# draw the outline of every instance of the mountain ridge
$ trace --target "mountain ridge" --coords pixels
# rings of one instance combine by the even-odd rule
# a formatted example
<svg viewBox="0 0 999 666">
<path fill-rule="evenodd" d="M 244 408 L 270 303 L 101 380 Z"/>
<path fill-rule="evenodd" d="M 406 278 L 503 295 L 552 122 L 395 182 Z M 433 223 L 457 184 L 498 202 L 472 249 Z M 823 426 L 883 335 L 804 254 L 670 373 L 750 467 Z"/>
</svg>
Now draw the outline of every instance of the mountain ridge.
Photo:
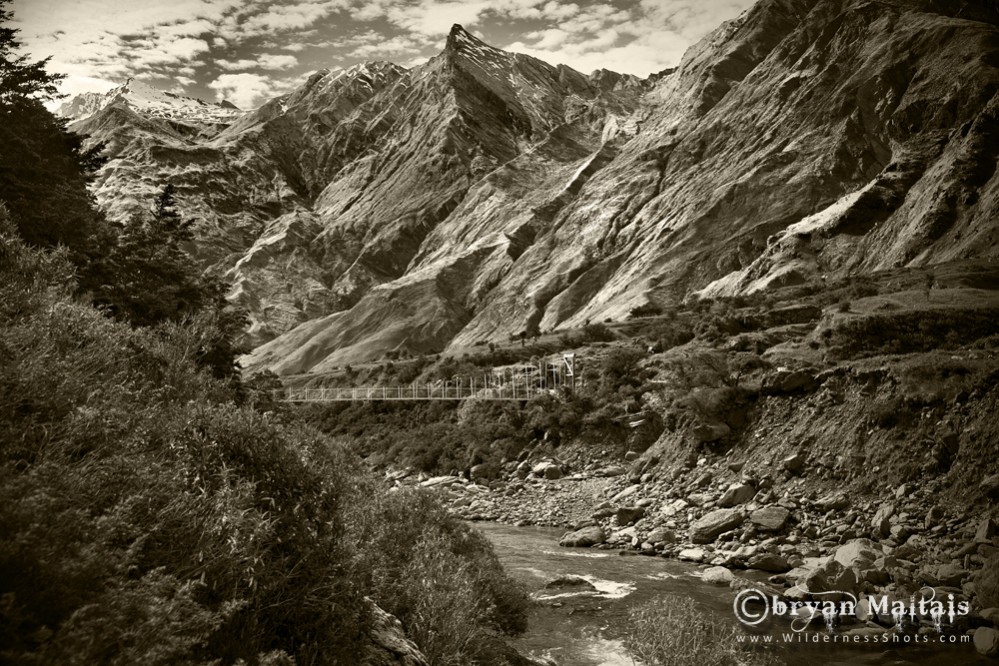
<svg viewBox="0 0 999 666">
<path fill-rule="evenodd" d="M 119 143 L 98 179 L 97 199 L 112 212 L 156 179 L 178 178 L 179 203 L 198 220 L 206 263 L 225 268 L 236 285 L 232 297 L 251 312 L 249 369 L 299 374 L 395 354 L 452 352 L 489 339 L 627 317 L 633 309 L 700 297 L 732 296 L 768 288 L 911 265 L 996 256 L 995 210 L 999 203 L 995 174 L 999 41 L 994 12 L 984 2 L 955 8 L 931 1 L 763 0 L 689 49 L 677 68 L 643 79 L 599 70 L 589 75 L 487 45 L 456 24 L 439 55 L 411 70 L 385 63 L 314 75 L 302 87 L 221 128 L 140 125 L 146 140 Z M 95 139 L 116 133 L 91 119 Z M 197 162 L 197 173 L 179 168 Z"/>
</svg>

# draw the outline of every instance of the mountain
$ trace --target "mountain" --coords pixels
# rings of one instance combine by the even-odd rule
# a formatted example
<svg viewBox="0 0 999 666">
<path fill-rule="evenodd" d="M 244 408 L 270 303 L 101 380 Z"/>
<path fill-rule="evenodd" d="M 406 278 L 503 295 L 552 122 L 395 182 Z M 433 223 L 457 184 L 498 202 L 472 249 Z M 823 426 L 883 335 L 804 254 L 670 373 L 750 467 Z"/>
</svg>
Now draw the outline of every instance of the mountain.
<svg viewBox="0 0 999 666">
<path fill-rule="evenodd" d="M 250 369 L 270 368 L 284 374 L 318 371 L 391 353 L 432 353 L 535 330 L 553 330 L 627 316 L 635 308 L 702 296 L 727 296 L 908 266 L 995 257 L 999 196 L 995 171 L 999 134 L 999 12 L 988 2 L 949 3 L 936 0 L 762 0 L 740 17 L 724 24 L 687 52 L 679 66 L 643 80 L 602 70 L 589 75 L 491 47 L 455 25 L 441 54 L 413 70 L 381 62 L 312 76 L 300 89 L 223 125 L 162 117 L 117 105 L 106 106 L 73 127 L 109 142 L 112 158 L 99 175 L 95 191 L 101 204 L 117 218 L 149 201 L 158 183 L 174 182 L 183 211 L 197 220 L 204 263 L 227 269 L 236 286 L 232 297 L 249 308 L 252 318 Z"/>
<path fill-rule="evenodd" d="M 188 121 L 212 123 L 229 122 L 241 113 L 237 107 L 228 102 L 210 103 L 198 99 L 161 91 L 149 85 L 130 78 L 123 84 L 106 93 L 86 93 L 77 96 L 59 108 L 57 114 L 72 121 L 84 119 L 112 105 L 122 106 L 151 117 L 162 118 L 175 118 Z"/>
</svg>

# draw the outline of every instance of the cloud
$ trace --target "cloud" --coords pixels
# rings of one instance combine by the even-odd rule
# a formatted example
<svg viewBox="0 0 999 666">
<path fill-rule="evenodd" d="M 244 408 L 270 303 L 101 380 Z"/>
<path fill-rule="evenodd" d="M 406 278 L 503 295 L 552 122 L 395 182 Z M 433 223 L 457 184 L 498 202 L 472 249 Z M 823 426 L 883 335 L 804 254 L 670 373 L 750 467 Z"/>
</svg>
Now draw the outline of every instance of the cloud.
<svg viewBox="0 0 999 666">
<path fill-rule="evenodd" d="M 298 64 L 298 60 L 294 55 L 280 54 L 265 54 L 258 57 L 259 67 L 270 70 L 282 70 L 294 67 Z"/>
<path fill-rule="evenodd" d="M 552 63 L 562 63 L 584 72 L 601 68 L 644 76 L 677 64 L 688 47 L 726 20 L 732 18 L 752 4 L 752 0 L 642 0 L 627 8 L 603 3 L 585 6 L 555 26 L 527 33 L 524 39 L 507 44 L 503 48 L 527 54 Z"/>
<path fill-rule="evenodd" d="M 284 31 L 309 27 L 320 19 L 330 14 L 348 8 L 347 2 L 338 2 L 334 0 L 272 6 L 263 12 L 251 16 L 239 26 L 241 31 L 248 34 L 264 34 L 275 30 Z"/>
<path fill-rule="evenodd" d="M 122 3 L 103 0 L 11 0 L 27 51 L 35 58 L 52 57 L 49 70 L 69 75 L 61 89 L 75 93 L 86 81 L 111 82 L 133 76 L 178 82 L 194 94 L 231 96 L 241 106 L 251 106 L 264 97 L 284 91 L 284 82 L 335 63 L 349 66 L 360 60 L 387 59 L 411 66 L 438 52 L 451 25 L 458 22 L 496 46 L 587 71 L 602 67 L 643 76 L 677 63 L 685 49 L 712 29 L 750 5 L 754 0 L 170 0 L 131 0 Z M 283 78 L 268 78 L 267 72 L 280 73 Z"/>
<path fill-rule="evenodd" d="M 247 73 L 223 74 L 208 84 L 208 88 L 215 90 L 217 99 L 229 101 L 242 109 L 253 109 L 270 99 L 288 92 L 301 84 L 304 77 L 294 77 L 277 80 L 263 75 Z"/>
</svg>

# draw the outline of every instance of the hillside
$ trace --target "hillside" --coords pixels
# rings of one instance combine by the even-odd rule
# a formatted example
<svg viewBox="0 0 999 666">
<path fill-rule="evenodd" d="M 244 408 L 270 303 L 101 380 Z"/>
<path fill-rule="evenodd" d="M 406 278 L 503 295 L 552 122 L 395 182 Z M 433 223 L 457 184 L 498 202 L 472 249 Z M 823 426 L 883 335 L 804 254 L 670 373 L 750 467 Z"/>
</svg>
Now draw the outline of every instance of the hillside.
<svg viewBox="0 0 999 666">
<path fill-rule="evenodd" d="M 249 370 L 272 369 L 281 374 L 320 371 L 393 353 L 416 354 L 458 349 L 520 333 L 578 327 L 589 321 L 624 320 L 634 308 L 674 303 L 691 297 L 744 295 L 776 286 L 995 256 L 997 15 L 988 3 L 949 4 L 922 0 L 764 0 L 690 49 L 677 69 L 643 80 L 602 71 L 587 75 L 493 48 L 455 25 L 441 54 L 410 71 L 382 62 L 314 76 L 300 89 L 222 127 L 181 117 L 165 118 L 113 104 L 76 123 L 77 130 L 110 142 L 112 159 L 100 173 L 96 193 L 103 207 L 119 219 L 143 204 L 158 182 L 173 182 L 186 213 L 198 220 L 202 261 L 227 269 L 237 286 L 232 297 L 251 311 L 250 344 L 261 346 L 243 360 Z"/>
</svg>

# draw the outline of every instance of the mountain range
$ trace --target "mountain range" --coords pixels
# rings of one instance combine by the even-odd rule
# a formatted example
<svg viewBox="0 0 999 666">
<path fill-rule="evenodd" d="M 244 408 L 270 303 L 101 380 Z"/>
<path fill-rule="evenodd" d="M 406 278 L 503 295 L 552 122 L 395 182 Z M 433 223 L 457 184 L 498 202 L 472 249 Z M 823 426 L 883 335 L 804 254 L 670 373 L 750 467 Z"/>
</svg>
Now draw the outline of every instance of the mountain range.
<svg viewBox="0 0 999 666">
<path fill-rule="evenodd" d="M 989 0 L 760 0 L 753 8 L 719 27 L 686 53 L 678 67 L 643 78 L 601 70 L 588 74 L 489 46 L 456 24 L 441 54 L 412 69 L 381 61 L 314 74 L 298 89 L 248 112 L 159 92 L 133 80 L 108 94 L 77 97 L 61 109 L 76 131 L 106 143 L 109 159 L 93 183 L 98 202 L 112 219 L 123 221 L 149 205 L 163 183 L 174 184 L 181 213 L 196 222 L 195 254 L 204 265 L 226 272 L 234 285 L 231 298 L 251 313 L 250 352 L 243 366 L 286 374 L 317 372 L 392 355 L 454 351 L 476 343 L 630 317 L 631 312 L 687 299 L 755 293 L 773 286 L 849 278 L 887 269 L 996 258 L 999 203 L 999 8 Z"/>
</svg>

